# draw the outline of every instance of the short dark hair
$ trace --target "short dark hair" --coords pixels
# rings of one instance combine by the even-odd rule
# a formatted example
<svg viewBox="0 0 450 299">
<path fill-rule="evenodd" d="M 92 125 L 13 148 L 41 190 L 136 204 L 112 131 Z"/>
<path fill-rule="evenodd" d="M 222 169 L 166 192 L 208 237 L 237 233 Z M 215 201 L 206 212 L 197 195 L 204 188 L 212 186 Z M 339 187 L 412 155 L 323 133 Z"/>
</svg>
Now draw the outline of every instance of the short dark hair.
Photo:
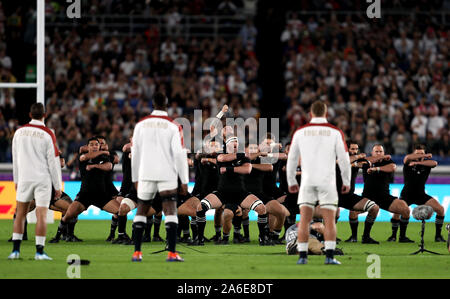
<svg viewBox="0 0 450 299">
<path fill-rule="evenodd" d="M 384 150 L 384 148 L 383 144 L 377 143 L 373 145 L 372 148 L 372 149 L 377 146 L 379 146 L 383 147 Z"/>
<path fill-rule="evenodd" d="M 31 105 L 30 111 L 32 119 L 40 120 L 41 119 L 45 116 L 45 109 L 43 104 L 41 103 L 35 103 Z"/>
<path fill-rule="evenodd" d="M 414 150 L 426 150 L 426 146 L 424 144 L 418 143 L 414 145 Z"/>
<path fill-rule="evenodd" d="M 353 140 L 349 139 L 351 140 L 347 140 L 347 147 L 349 148 L 351 144 L 355 144 L 359 146 L 357 142 Z"/>
<path fill-rule="evenodd" d="M 275 140 L 275 135 L 270 132 L 267 132 L 266 135 L 266 139 L 274 140 L 275 142 L 276 138 Z"/>
<path fill-rule="evenodd" d="M 91 141 L 95 141 L 99 142 L 97 138 L 98 137 L 92 137 L 88 139 L 87 143 L 88 145 Z"/>
<path fill-rule="evenodd" d="M 314 102 L 313 103 L 311 106 L 311 111 L 314 115 L 319 117 L 321 116 L 325 116 L 326 112 L 326 105 L 323 101 L 319 100 L 318 100 Z"/>
<path fill-rule="evenodd" d="M 167 107 L 167 98 L 165 94 L 161 92 L 156 92 L 154 96 L 153 97 L 153 103 L 155 107 L 155 108 L 164 109 Z"/>
<path fill-rule="evenodd" d="M 102 139 L 106 141 L 106 138 L 102 135 L 97 135 L 92 138 L 98 139 L 96 140 Z"/>
</svg>

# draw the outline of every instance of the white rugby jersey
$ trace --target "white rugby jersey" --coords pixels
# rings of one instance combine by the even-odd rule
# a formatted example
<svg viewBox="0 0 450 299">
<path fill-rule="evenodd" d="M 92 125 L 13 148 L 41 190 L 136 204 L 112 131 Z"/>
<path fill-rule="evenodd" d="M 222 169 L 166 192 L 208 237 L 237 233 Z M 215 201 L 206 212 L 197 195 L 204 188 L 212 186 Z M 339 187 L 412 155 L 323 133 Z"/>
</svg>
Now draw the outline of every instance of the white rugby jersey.
<svg viewBox="0 0 450 299">
<path fill-rule="evenodd" d="M 50 129 L 46 127 L 44 123 L 38 120 L 31 120 L 28 124 L 21 127 L 15 132 L 12 143 L 13 175 L 15 183 L 26 182 L 51 182 L 55 190 L 62 190 L 62 183 L 61 166 L 59 156 L 59 151 L 56 142 L 56 138 L 54 134 Z"/>
<path fill-rule="evenodd" d="M 310 123 L 299 128 L 294 134 L 292 140 L 287 162 L 286 170 L 288 186 L 292 186 L 297 184 L 296 177 L 296 170 L 298 163 L 300 157 L 302 173 L 301 184 L 307 186 L 311 186 L 336 185 L 336 161 L 337 159 L 341 172 L 343 185 L 350 186 L 351 172 L 351 168 L 348 151 L 344 138 L 344 134 L 341 130 L 327 122 L 326 118 L 312 118 Z"/>
<path fill-rule="evenodd" d="M 171 119 L 165 111 L 154 110 L 151 115 L 144 118 L 136 124 L 133 135 L 131 151 L 132 169 L 132 182 L 144 181 L 177 181 L 179 176 L 181 183 L 186 184 L 189 182 L 188 169 L 187 154 L 183 147 L 183 135 L 182 127 Z"/>
</svg>

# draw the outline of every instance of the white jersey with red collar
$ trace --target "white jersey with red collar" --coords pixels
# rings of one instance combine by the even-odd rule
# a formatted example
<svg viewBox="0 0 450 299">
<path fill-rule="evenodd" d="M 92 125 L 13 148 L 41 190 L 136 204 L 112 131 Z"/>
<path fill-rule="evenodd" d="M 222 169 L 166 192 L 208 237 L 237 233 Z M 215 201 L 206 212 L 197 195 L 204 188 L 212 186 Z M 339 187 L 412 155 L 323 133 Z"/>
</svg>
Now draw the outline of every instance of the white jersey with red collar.
<svg viewBox="0 0 450 299">
<path fill-rule="evenodd" d="M 132 182 L 145 181 L 177 181 L 178 176 L 183 184 L 187 184 L 189 180 L 188 171 L 187 155 L 183 147 L 183 139 L 181 126 L 168 117 L 167 112 L 159 110 L 154 110 L 151 115 L 144 118 L 136 124 L 132 140 L 131 155 Z"/>
<path fill-rule="evenodd" d="M 30 123 L 21 127 L 15 132 L 12 143 L 13 175 L 15 183 L 26 182 L 36 182 L 51 183 L 55 190 L 62 190 L 62 182 L 61 167 L 58 148 L 56 144 L 56 138 L 54 134 L 50 129 L 46 127 L 44 123 L 38 120 L 32 120 Z"/>
<path fill-rule="evenodd" d="M 296 171 L 299 159 L 301 159 L 302 178 L 301 182 L 302 186 L 336 186 L 336 159 L 341 170 L 343 185 L 350 186 L 351 168 L 348 151 L 343 132 L 336 127 L 328 123 L 325 118 L 312 118 L 310 123 L 298 129 L 293 136 L 287 162 L 287 181 L 289 186 L 297 185 L 296 176 Z"/>
</svg>

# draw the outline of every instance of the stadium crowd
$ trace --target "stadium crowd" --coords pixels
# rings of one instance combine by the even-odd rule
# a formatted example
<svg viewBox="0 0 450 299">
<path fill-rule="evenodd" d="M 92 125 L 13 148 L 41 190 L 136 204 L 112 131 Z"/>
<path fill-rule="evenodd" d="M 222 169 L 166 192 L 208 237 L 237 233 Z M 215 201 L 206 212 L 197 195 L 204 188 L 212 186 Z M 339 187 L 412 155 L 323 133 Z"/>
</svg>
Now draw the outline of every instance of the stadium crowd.
<svg viewBox="0 0 450 299">
<path fill-rule="evenodd" d="M 280 38 L 283 44 L 285 61 L 286 98 L 280 100 L 287 114 L 281 116 L 281 139 L 284 143 L 290 140 L 292 133 L 309 119 L 307 108 L 314 99 L 324 99 L 329 107 L 329 121 L 343 130 L 348 137 L 356 140 L 367 153 L 373 144 L 383 142 L 388 153 L 403 155 L 410 152 L 415 141 L 426 142 L 429 152 L 442 156 L 450 155 L 449 132 L 449 105 L 448 30 L 431 22 L 420 22 L 403 17 L 395 18 L 389 16 L 377 25 L 378 30 L 369 32 L 366 19 L 362 20 L 349 16 L 344 21 L 331 14 L 331 19 L 317 19 L 313 16 L 291 14 Z M 50 117 L 47 125 L 55 130 L 59 144 L 67 161 L 71 160 L 72 154 L 94 134 L 104 135 L 111 141 L 110 149 L 119 151 L 127 141 L 137 120 L 152 111 L 150 98 L 157 90 L 166 93 L 170 100 L 169 115 L 173 118 L 186 117 L 193 123 L 192 130 L 200 124 L 193 117 L 193 109 L 202 109 L 203 119 L 217 114 L 218 108 L 227 103 L 230 108 L 229 117 L 257 117 L 261 114 L 258 107 L 262 94 L 257 82 L 258 62 L 255 53 L 256 28 L 249 19 L 237 37 L 230 40 L 220 38 L 216 40 L 165 36 L 161 29 L 154 26 L 132 38 L 94 36 L 82 31 L 61 32 L 48 30 L 46 44 L 46 104 Z M 14 90 L 2 89 L 0 93 L 0 162 L 11 162 L 11 142 L 13 134 L 19 125 L 16 114 Z M 16 82 L 12 69 L 14 63 L 8 55 L 10 50 L 5 42 L 0 44 L 0 69 L 2 82 Z M 174 1 L 180 4 L 175 11 L 179 13 L 196 14 L 211 12 L 219 13 L 219 7 L 233 7 L 230 1 L 219 1 L 200 12 L 183 5 L 183 1 Z M 5 34 L 4 27 L 13 24 L 11 17 L 6 18 L 0 6 L 0 36 Z M 98 11 L 116 10 L 113 1 L 96 1 Z M 172 5 L 150 8 L 152 12 L 170 16 Z M 131 5 L 126 10 L 130 13 L 145 1 L 130 1 Z M 57 8 L 48 0 L 48 14 Z M 28 12 L 22 18 L 35 16 Z M 233 2 L 236 7 L 243 3 Z M 23 26 L 29 23 L 22 19 Z"/>
<path fill-rule="evenodd" d="M 426 143 L 428 147 L 427 151 L 436 155 L 449 156 L 449 132 L 450 87 L 448 50 L 450 45 L 448 36 L 450 32 L 444 26 L 412 19 L 404 16 L 387 16 L 376 26 L 377 30 L 373 30 L 374 26 L 369 26 L 368 19 L 350 15 L 340 18 L 335 14 L 320 18 L 292 13 L 280 38 L 284 46 L 286 94 L 284 102 L 287 111 L 286 121 L 289 125 L 289 137 L 300 126 L 308 122 L 308 114 L 307 107 L 316 99 L 323 99 L 330 108 L 328 112 L 329 121 L 344 131 L 347 137 L 355 139 L 362 147 L 363 152 L 369 152 L 373 144 L 380 143 L 384 144 L 388 153 L 403 155 L 411 151 L 414 143 L 421 142 Z"/>
</svg>

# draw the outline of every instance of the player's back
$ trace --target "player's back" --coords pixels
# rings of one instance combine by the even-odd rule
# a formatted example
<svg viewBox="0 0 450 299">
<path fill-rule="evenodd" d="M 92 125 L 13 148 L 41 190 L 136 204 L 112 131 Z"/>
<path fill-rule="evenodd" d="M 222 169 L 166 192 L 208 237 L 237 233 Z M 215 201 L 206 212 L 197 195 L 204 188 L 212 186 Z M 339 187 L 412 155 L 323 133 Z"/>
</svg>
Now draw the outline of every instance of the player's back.
<svg viewBox="0 0 450 299">
<path fill-rule="evenodd" d="M 165 180 L 170 181 L 177 180 L 177 170 L 174 162 L 177 151 L 182 150 L 181 127 L 165 115 L 154 114 L 140 121 L 136 126 L 133 137 L 132 160 L 137 163 L 132 165 L 132 171 L 135 166 L 139 168 L 139 180 L 158 181 Z M 134 151 L 138 148 L 138 152 Z"/>
<path fill-rule="evenodd" d="M 296 131 L 296 143 L 290 146 L 298 146 L 301 158 L 302 178 L 302 184 L 312 186 L 335 185 L 335 168 L 337 156 L 337 143 L 340 138 L 344 139 L 339 129 L 327 123 L 310 123 Z"/>
<path fill-rule="evenodd" d="M 36 121 L 32 121 L 32 122 L 18 129 L 13 138 L 13 160 L 15 175 L 19 181 L 26 182 L 32 182 L 51 181 L 49 165 L 54 165 L 58 159 L 59 152 L 56 146 L 56 140 L 53 133 L 47 128 Z M 53 159 L 54 161 L 49 161 L 49 159 Z"/>
</svg>

